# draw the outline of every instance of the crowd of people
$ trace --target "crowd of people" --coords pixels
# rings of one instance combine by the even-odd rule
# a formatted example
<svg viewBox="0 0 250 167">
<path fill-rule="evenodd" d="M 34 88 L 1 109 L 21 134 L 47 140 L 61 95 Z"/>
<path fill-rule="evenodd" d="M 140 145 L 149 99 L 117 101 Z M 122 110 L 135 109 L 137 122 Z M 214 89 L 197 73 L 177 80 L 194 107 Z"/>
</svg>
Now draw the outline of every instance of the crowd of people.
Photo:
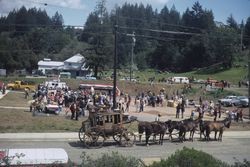
<svg viewBox="0 0 250 167">
<path fill-rule="evenodd" d="M 89 110 L 93 110 L 99 107 L 105 109 L 105 111 L 111 111 L 113 104 L 113 99 L 112 91 L 99 91 L 92 89 L 85 89 L 71 90 L 70 88 L 56 89 L 50 89 L 44 85 L 38 85 L 38 90 L 33 96 L 36 104 L 35 109 L 38 111 L 44 111 L 49 108 L 49 105 L 54 105 L 58 106 L 55 112 L 59 115 L 63 110 L 66 116 L 71 112 L 71 119 L 78 120 L 78 116 L 85 116 L 87 112 L 93 112 Z M 184 118 L 185 109 L 188 105 L 188 100 L 184 94 L 180 94 L 177 89 L 171 97 L 166 94 L 164 88 L 157 93 L 150 91 L 138 93 L 133 99 L 131 95 L 123 92 L 117 98 L 117 106 L 122 112 L 126 113 L 131 112 L 130 106 L 133 101 L 135 108 L 134 112 L 144 112 L 145 107 L 165 107 L 166 101 L 170 100 L 174 102 L 176 108 L 176 112 L 175 116 L 177 119 Z M 197 113 L 199 117 L 203 118 L 206 111 L 210 116 L 214 116 L 214 121 L 221 117 L 222 113 L 222 108 L 220 104 L 216 104 L 212 101 L 203 100 L 200 96 L 199 101 L 199 105 L 196 106 L 196 109 L 191 111 L 190 117 L 193 118 Z M 242 120 L 242 109 L 236 109 L 227 113 L 231 117 L 237 121 Z M 28 96 L 25 92 L 25 99 Z M 92 106 L 92 108 L 87 108 L 88 106 Z"/>
<path fill-rule="evenodd" d="M 49 109 L 50 105 L 53 105 L 58 106 L 55 111 L 56 114 L 60 114 L 63 110 L 67 116 L 70 111 L 71 113 L 71 119 L 79 120 L 78 119 L 79 116 L 84 116 L 86 110 L 87 104 L 89 104 L 93 106 L 97 106 L 104 107 L 108 110 L 111 110 L 112 102 L 112 96 L 110 93 L 102 92 L 103 91 L 96 92 L 95 90 L 91 89 L 85 89 L 71 90 L 70 88 L 56 89 L 50 89 L 47 87 L 43 85 L 39 85 L 37 91 L 33 96 L 34 101 L 36 105 L 35 108 L 38 111 L 44 111 Z"/>
</svg>

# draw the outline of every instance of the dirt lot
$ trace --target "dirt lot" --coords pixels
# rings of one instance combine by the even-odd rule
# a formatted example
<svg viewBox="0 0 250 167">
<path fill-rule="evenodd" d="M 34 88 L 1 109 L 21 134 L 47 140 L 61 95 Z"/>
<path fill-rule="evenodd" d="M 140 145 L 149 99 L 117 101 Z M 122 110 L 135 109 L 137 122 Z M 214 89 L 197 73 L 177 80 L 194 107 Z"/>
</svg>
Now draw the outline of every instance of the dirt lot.
<svg viewBox="0 0 250 167">
<path fill-rule="evenodd" d="M 0 99 L 0 133 L 9 132 L 40 132 L 47 131 L 45 132 L 72 131 L 77 131 L 81 127 L 81 123 L 86 117 L 81 117 L 79 121 L 74 121 L 70 120 L 70 113 L 67 117 L 63 114 L 59 116 L 53 115 L 47 115 L 36 117 L 32 116 L 32 113 L 29 112 L 28 104 L 27 102 L 32 98 L 26 99 L 24 97 L 24 92 L 9 92 L 4 98 Z M 144 112 L 139 114 L 147 116 L 148 114 L 156 116 L 159 112 L 165 120 L 170 119 L 175 119 L 175 108 L 170 107 L 166 107 L 165 103 L 163 107 L 156 107 L 154 108 L 150 106 L 146 106 Z M 240 123 L 233 122 L 230 130 L 250 130 L 250 124 L 248 119 L 245 119 L 243 123 L 239 122 Z M 191 112 L 194 108 L 191 106 L 186 109 L 185 114 L 185 118 L 189 118 Z M 145 89 L 145 87 L 141 87 L 138 85 L 131 85 L 133 89 L 139 92 Z M 136 109 L 134 104 L 134 100 L 132 99 L 131 107 L 130 108 L 130 112 L 135 113 Z M 150 90 L 154 91 L 160 90 L 160 86 L 149 86 Z M 26 107 L 24 110 L 23 108 L 19 109 L 3 108 L 3 106 L 20 107 Z M 247 108 L 244 108 L 244 113 L 247 117 L 249 113 Z M 206 115 L 205 119 L 213 120 L 213 117 Z M 132 129 L 136 129 L 136 125 L 132 125 Z M 225 108 L 230 110 L 233 108 Z M 130 88 L 128 92 L 132 91 Z M 222 120 L 225 116 L 223 114 Z"/>
</svg>

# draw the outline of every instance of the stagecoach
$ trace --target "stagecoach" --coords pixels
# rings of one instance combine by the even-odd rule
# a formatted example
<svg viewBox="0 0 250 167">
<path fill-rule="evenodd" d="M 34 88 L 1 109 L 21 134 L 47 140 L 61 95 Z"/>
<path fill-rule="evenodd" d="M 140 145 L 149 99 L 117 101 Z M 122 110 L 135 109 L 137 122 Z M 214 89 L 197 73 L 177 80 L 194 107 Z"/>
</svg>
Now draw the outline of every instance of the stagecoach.
<svg viewBox="0 0 250 167">
<path fill-rule="evenodd" d="M 82 122 L 82 126 L 79 130 L 79 138 L 82 143 L 88 148 L 98 148 L 102 147 L 105 142 L 106 141 L 110 138 L 112 137 L 113 139 L 118 145 L 127 147 L 132 146 L 134 145 L 136 138 L 135 134 L 124 127 L 125 123 L 128 123 L 127 118 L 124 114 L 120 112 L 120 110 L 109 111 L 105 109 L 101 108 L 98 108 L 93 110 L 90 109 L 89 115 L 88 119 Z"/>
</svg>

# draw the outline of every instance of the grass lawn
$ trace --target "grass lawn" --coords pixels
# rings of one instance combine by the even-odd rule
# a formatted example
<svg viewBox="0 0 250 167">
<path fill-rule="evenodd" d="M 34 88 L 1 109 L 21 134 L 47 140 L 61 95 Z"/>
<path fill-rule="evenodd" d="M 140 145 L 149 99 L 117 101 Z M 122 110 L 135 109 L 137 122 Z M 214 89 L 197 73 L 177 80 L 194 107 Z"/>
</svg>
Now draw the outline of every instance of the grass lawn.
<svg viewBox="0 0 250 167">
<path fill-rule="evenodd" d="M 84 118 L 80 118 L 80 120 L 78 121 L 74 121 L 69 118 L 69 117 L 53 115 L 54 114 L 47 116 L 32 116 L 32 113 L 29 112 L 28 106 L 27 99 L 24 99 L 24 95 L 22 93 L 18 93 L 10 92 L 4 98 L 0 99 L 0 106 L 26 107 L 28 108 L 26 109 L 8 109 L 0 108 L 0 132 L 2 133 L 15 132 L 58 132 L 73 131 L 77 132 L 81 126 L 81 123 Z"/>
<path fill-rule="evenodd" d="M 238 82 L 246 77 L 248 72 L 248 69 L 243 67 L 239 67 L 241 68 L 232 68 L 228 70 L 222 71 L 217 73 L 209 74 L 199 74 L 195 71 L 190 72 L 186 73 L 183 73 L 183 75 L 189 77 L 193 76 L 197 79 L 203 79 L 212 78 L 218 80 L 223 80 L 228 81 L 235 84 L 238 84 Z"/>
<path fill-rule="evenodd" d="M 34 117 L 33 118 L 32 113 L 22 110 L 12 109 L 0 109 L 1 120 L 0 127 L 0 133 L 6 133 L 27 132 L 63 132 L 68 131 L 73 132 L 77 132 L 81 126 L 81 121 L 74 121 L 68 118 L 66 118 L 62 116 L 38 116 Z"/>
</svg>

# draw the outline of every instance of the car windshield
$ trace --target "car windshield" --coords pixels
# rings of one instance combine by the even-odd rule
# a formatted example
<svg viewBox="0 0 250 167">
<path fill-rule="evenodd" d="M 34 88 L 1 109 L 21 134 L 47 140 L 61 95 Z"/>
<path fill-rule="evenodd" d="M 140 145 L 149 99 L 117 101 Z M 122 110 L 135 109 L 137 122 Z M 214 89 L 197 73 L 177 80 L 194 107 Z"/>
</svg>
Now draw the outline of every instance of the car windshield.
<svg viewBox="0 0 250 167">
<path fill-rule="evenodd" d="M 247 97 L 245 96 L 239 96 L 236 98 L 241 99 L 247 99 Z"/>
</svg>

